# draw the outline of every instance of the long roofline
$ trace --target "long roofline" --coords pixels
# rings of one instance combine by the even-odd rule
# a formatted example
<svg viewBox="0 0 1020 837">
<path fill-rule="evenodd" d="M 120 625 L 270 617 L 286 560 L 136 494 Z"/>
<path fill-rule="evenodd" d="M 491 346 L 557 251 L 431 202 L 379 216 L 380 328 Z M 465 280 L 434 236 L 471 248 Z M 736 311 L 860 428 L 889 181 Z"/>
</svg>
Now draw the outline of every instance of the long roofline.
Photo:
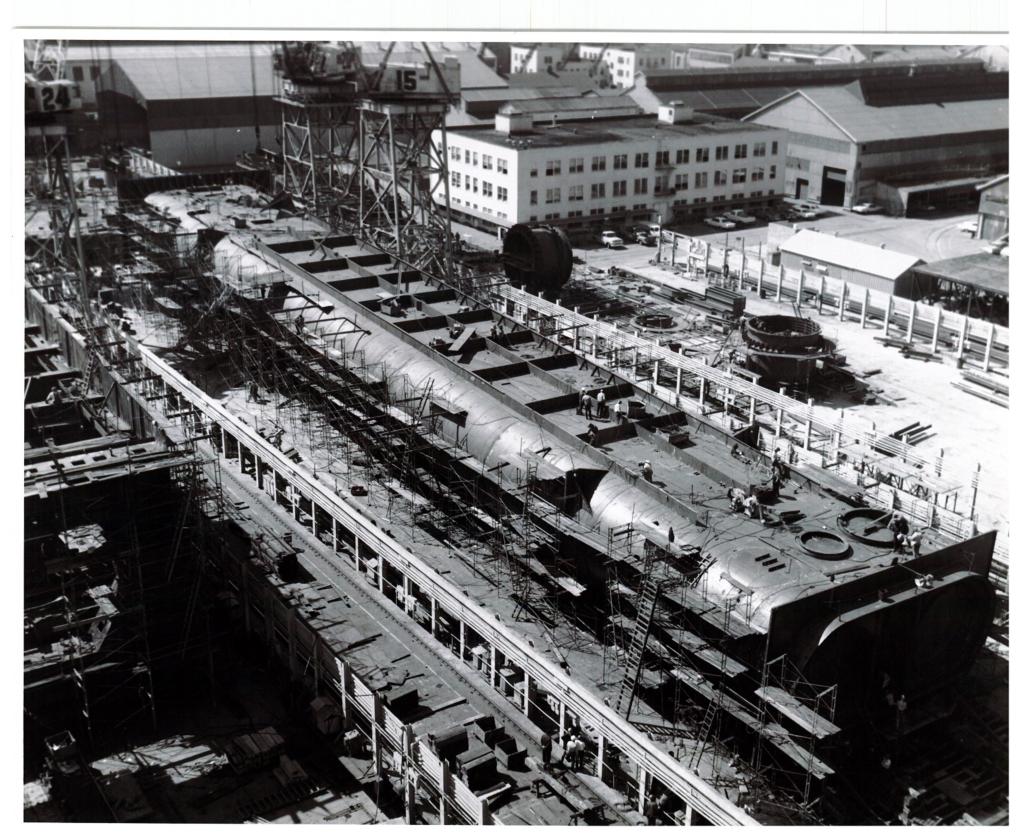
<svg viewBox="0 0 1020 837">
<path fill-rule="evenodd" d="M 785 101 L 799 95 L 808 101 L 829 121 L 855 143 L 859 141 L 856 137 L 834 118 L 802 89 L 797 89 L 780 97 L 774 101 L 741 118 L 741 121 L 750 121 L 755 117 L 779 105 Z"/>
</svg>

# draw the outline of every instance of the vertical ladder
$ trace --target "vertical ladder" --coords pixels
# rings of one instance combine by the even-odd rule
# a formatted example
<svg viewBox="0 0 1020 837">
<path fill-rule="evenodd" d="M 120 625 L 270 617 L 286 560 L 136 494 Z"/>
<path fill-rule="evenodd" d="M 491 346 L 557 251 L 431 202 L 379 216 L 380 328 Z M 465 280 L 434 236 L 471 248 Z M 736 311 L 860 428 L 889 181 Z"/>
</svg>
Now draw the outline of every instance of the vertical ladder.
<svg viewBox="0 0 1020 837">
<path fill-rule="evenodd" d="M 635 695 L 643 658 L 659 593 L 659 584 L 646 573 L 643 578 L 641 589 L 637 604 L 637 617 L 633 636 L 628 646 L 625 671 L 622 685 L 615 702 L 615 708 L 618 713 L 626 705 L 624 717 L 629 716 Z"/>
<path fill-rule="evenodd" d="M 708 706 L 699 728 L 694 751 L 691 756 L 689 766 L 695 769 L 697 768 L 707 746 L 708 740 L 718 709 L 719 700 L 713 699 Z"/>
</svg>

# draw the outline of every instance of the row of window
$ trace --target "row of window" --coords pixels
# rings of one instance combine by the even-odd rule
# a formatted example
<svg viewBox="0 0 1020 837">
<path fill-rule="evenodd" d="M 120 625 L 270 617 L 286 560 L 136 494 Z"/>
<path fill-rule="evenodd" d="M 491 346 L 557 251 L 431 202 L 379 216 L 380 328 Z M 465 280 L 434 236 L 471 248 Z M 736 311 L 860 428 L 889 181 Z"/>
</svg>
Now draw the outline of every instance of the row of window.
<svg viewBox="0 0 1020 837">
<path fill-rule="evenodd" d="M 479 155 L 481 160 L 481 168 L 484 170 L 493 170 L 493 156 L 485 154 L 480 155 L 475 151 L 464 149 L 462 158 L 462 148 L 452 145 L 448 147 L 450 161 L 458 162 L 462 160 L 468 164 L 479 166 Z M 508 160 L 501 158 L 495 158 L 495 164 L 497 172 L 501 174 L 508 174 Z"/>
<path fill-rule="evenodd" d="M 468 175 L 463 175 L 463 189 L 477 193 L 479 190 L 479 178 Z M 458 172 L 450 172 L 450 179 L 451 187 L 457 188 L 461 188 L 462 182 L 462 175 Z M 493 193 L 493 183 L 486 181 L 481 181 L 481 191 L 483 196 L 488 197 L 492 197 Z M 508 188 L 498 185 L 495 189 L 497 200 L 504 201 L 508 200 Z"/>
<path fill-rule="evenodd" d="M 479 209 L 478 204 L 473 204 L 467 201 L 463 201 L 459 198 L 455 197 L 451 199 L 453 205 L 463 206 L 466 208 L 471 208 L 478 210 L 487 215 L 494 215 L 501 219 L 508 219 L 508 213 L 503 211 L 494 211 L 492 208 L 483 206 Z"/>
<path fill-rule="evenodd" d="M 671 151 L 663 150 L 655 152 L 655 167 L 661 167 L 690 164 L 690 148 L 675 150 L 675 159 L 671 161 Z M 759 142 L 751 145 L 741 144 L 733 146 L 733 159 L 747 159 L 749 150 L 752 157 L 765 157 L 768 149 L 767 143 Z M 633 169 L 648 168 L 650 164 L 650 152 L 635 152 L 633 156 Z M 585 157 L 569 158 L 567 165 L 570 174 L 583 173 L 585 169 Z M 622 170 L 630 167 L 631 155 L 625 154 L 615 154 L 613 158 L 613 170 Z M 558 160 L 550 160 L 545 163 L 545 176 L 556 176 L 562 174 L 562 162 Z M 701 147 L 695 149 L 695 163 L 706 163 L 711 161 L 711 147 Z M 590 171 L 606 171 L 607 156 L 593 156 L 590 163 Z M 729 160 L 730 146 L 715 146 L 714 159 L 718 161 Z M 779 141 L 773 141 L 771 145 L 771 153 L 776 156 L 779 152 Z M 541 168 L 535 166 L 530 171 L 531 177 L 537 177 Z"/>
<path fill-rule="evenodd" d="M 590 209 L 587 214 L 591 217 L 605 216 L 607 213 L 615 215 L 630 212 L 640 212 L 648 209 L 648 205 L 644 203 L 638 203 L 629 208 L 625 205 L 617 205 L 607 209 L 603 207 Z M 710 200 L 706 197 L 697 197 L 688 202 L 688 199 L 681 199 L 673 202 L 673 209 L 678 210 L 682 207 L 707 205 Z M 722 204 L 727 203 L 731 206 L 733 201 L 742 199 L 746 196 L 742 193 L 736 193 L 728 198 L 724 196 L 715 196 L 712 200 L 712 204 Z M 566 218 L 579 218 L 584 216 L 584 210 L 571 210 L 566 213 Z M 543 220 L 556 220 L 562 217 L 558 212 L 546 213 Z M 752 198 L 760 198 L 765 197 L 763 191 L 753 191 L 747 197 Z M 530 223 L 539 221 L 537 214 L 529 217 Z M 774 196 L 774 190 L 768 190 L 768 196 Z"/>
<path fill-rule="evenodd" d="M 668 175 L 657 176 L 654 181 L 654 194 L 661 195 L 689 189 L 691 183 L 689 175 L 685 173 L 676 175 L 671 189 Z M 567 201 L 579 201 L 584 199 L 584 185 L 579 184 L 568 187 L 567 194 Z M 590 184 L 590 200 L 606 198 L 606 182 Z M 633 180 L 633 194 L 640 195 L 647 194 L 649 189 L 648 178 L 638 178 Z M 704 189 L 709 187 L 708 172 L 700 172 L 694 174 L 693 189 Z M 560 202 L 562 195 L 561 187 L 547 188 L 544 202 L 548 204 Z M 627 196 L 628 183 L 625 179 L 611 183 L 613 197 Z M 734 169 L 732 175 L 732 184 L 736 185 L 748 182 L 748 168 Z M 760 182 L 765 179 L 765 167 L 756 167 L 750 171 L 750 183 Z M 727 171 L 715 171 L 713 186 L 727 186 Z M 539 205 L 539 190 L 530 190 L 530 205 Z M 777 169 L 776 165 L 770 165 L 768 178 L 773 181 L 776 177 Z"/>
</svg>

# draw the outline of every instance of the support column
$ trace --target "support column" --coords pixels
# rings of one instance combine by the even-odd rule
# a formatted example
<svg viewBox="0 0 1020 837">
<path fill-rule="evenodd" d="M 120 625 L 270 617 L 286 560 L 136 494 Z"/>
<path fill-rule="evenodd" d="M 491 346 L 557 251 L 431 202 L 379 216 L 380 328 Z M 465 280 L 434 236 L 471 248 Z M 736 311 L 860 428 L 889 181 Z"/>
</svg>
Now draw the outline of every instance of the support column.
<svg viewBox="0 0 1020 837">
<path fill-rule="evenodd" d="M 797 281 L 795 302 L 799 306 L 801 303 L 805 274 L 802 267 L 798 272 L 798 277 Z"/>
<path fill-rule="evenodd" d="M 658 386 L 659 368 L 660 360 L 656 359 L 653 364 L 653 373 L 652 380 L 653 386 Z"/>
<path fill-rule="evenodd" d="M 603 781 L 605 756 L 605 735 L 599 735 L 597 739 L 596 750 L 595 776 L 599 781 Z"/>
<path fill-rule="evenodd" d="M 844 321 L 844 313 L 847 294 L 847 284 L 845 280 L 841 280 L 838 310 L 838 315 L 840 323 Z"/>
<path fill-rule="evenodd" d="M 682 370 L 679 365 L 675 367 L 676 377 L 675 386 L 675 390 L 678 406 L 681 393 L 682 383 Z"/>
<path fill-rule="evenodd" d="M 435 636 L 437 628 L 437 605 L 434 593 L 431 597 L 430 618 L 430 630 L 432 635 Z"/>
<path fill-rule="evenodd" d="M 784 411 L 781 406 L 776 409 L 776 444 L 782 438 L 782 426 L 784 415 Z M 780 397 L 784 397 L 786 392 L 785 387 L 780 387 L 779 392 Z"/>
<path fill-rule="evenodd" d="M 938 351 L 938 344 L 939 332 L 941 325 L 941 319 L 942 309 L 938 306 L 934 306 L 935 318 L 933 325 L 933 332 L 930 350 L 934 353 Z"/>
<path fill-rule="evenodd" d="M 638 795 L 637 804 L 637 810 L 639 814 L 644 815 L 645 811 L 645 805 L 647 792 L 648 778 L 647 770 L 642 766 L 638 770 L 638 786 L 637 791 Z"/>
<path fill-rule="evenodd" d="M 916 301 L 911 301 L 911 305 L 908 320 L 906 339 L 908 344 L 912 342 L 917 306 Z"/>
<path fill-rule="evenodd" d="M 995 325 L 990 323 L 989 328 L 983 362 L 983 369 L 985 372 L 989 372 L 990 366 L 991 352 L 995 334 Z"/>
<path fill-rule="evenodd" d="M 964 316 L 961 328 L 959 334 L 956 354 L 958 359 L 962 359 L 964 356 L 964 349 L 967 338 L 967 334 L 969 326 L 969 318 Z"/>
<path fill-rule="evenodd" d="M 762 294 L 764 272 L 765 274 L 765 263 L 764 259 L 759 259 L 759 267 L 757 279 L 756 292 L 760 298 Z"/>
<path fill-rule="evenodd" d="M 781 301 L 783 282 L 785 270 L 783 265 L 781 263 L 778 270 L 775 298 L 777 302 Z"/>
<path fill-rule="evenodd" d="M 869 289 L 865 286 L 861 312 L 860 323 L 862 330 L 866 328 L 866 325 L 868 313 L 869 297 Z"/>
<path fill-rule="evenodd" d="M 459 622 L 459 632 L 460 636 L 459 649 L 459 658 L 462 663 L 464 660 L 465 642 L 466 628 L 462 618 Z"/>
<path fill-rule="evenodd" d="M 888 337 L 890 324 L 894 305 L 894 298 L 892 294 L 888 294 L 883 326 L 884 332 L 884 336 Z"/>
<path fill-rule="evenodd" d="M 448 799 L 452 797 L 453 789 L 452 777 L 448 763 L 445 760 L 441 762 L 441 771 L 439 795 L 439 814 L 440 824 L 451 824 L 449 813 Z"/>
<path fill-rule="evenodd" d="M 562 741 L 566 728 L 566 707 L 565 700 L 561 697 L 559 701 L 560 705 L 558 721 L 558 738 Z"/>
<path fill-rule="evenodd" d="M 384 724 L 384 707 L 381 696 L 376 692 L 372 692 L 373 712 L 371 730 L 371 740 L 373 763 L 375 774 L 375 784 L 378 788 L 383 780 L 383 764 L 379 730 Z"/>
<path fill-rule="evenodd" d="M 411 725 L 405 725 L 403 729 L 402 746 L 402 760 L 404 777 L 404 794 L 405 820 L 408 825 L 413 825 L 415 821 L 415 811 L 416 801 L 415 797 L 416 785 L 412 778 L 412 752 L 414 744 L 414 734 Z"/>
<path fill-rule="evenodd" d="M 530 719 L 530 703 L 531 681 L 531 675 L 525 670 L 522 687 L 523 691 L 522 700 L 522 710 L 525 717 Z"/>
<path fill-rule="evenodd" d="M 810 451 L 810 439 L 812 427 L 811 417 L 813 409 L 813 399 L 809 398 L 807 401 L 808 411 L 808 416 L 805 422 L 804 432 L 803 449 L 806 452 Z"/>
<path fill-rule="evenodd" d="M 690 803 L 686 803 L 684 811 L 684 826 L 693 826 L 693 819 L 694 811 L 693 807 Z"/>
<path fill-rule="evenodd" d="M 699 405 L 702 409 L 704 407 L 706 392 L 706 380 L 703 374 L 700 378 L 699 397 Z"/>
<path fill-rule="evenodd" d="M 825 276 L 823 273 L 820 277 L 820 282 L 817 300 L 817 311 L 821 314 L 823 306 L 823 298 L 825 290 Z"/>
<path fill-rule="evenodd" d="M 489 648 L 489 684 L 491 688 L 495 689 L 496 685 L 496 671 L 497 667 L 496 663 L 497 651 L 494 645 L 490 643 Z"/>
</svg>

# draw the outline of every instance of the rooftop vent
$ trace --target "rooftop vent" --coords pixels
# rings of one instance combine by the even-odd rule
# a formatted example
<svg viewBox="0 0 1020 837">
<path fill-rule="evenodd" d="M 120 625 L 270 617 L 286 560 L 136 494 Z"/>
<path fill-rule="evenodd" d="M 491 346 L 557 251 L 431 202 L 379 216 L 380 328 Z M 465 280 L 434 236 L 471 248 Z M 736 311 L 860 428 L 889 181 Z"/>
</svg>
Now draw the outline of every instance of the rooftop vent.
<svg viewBox="0 0 1020 837">
<path fill-rule="evenodd" d="M 683 101 L 677 100 L 669 102 L 667 105 L 661 105 L 658 110 L 658 114 L 659 122 L 672 125 L 693 121 L 694 115 L 694 109 L 686 105 Z"/>
<path fill-rule="evenodd" d="M 496 132 L 508 135 L 523 133 L 533 130 L 533 119 L 531 114 L 516 112 L 511 109 L 505 112 L 501 111 L 495 115 L 495 122 L 494 127 Z"/>
</svg>

